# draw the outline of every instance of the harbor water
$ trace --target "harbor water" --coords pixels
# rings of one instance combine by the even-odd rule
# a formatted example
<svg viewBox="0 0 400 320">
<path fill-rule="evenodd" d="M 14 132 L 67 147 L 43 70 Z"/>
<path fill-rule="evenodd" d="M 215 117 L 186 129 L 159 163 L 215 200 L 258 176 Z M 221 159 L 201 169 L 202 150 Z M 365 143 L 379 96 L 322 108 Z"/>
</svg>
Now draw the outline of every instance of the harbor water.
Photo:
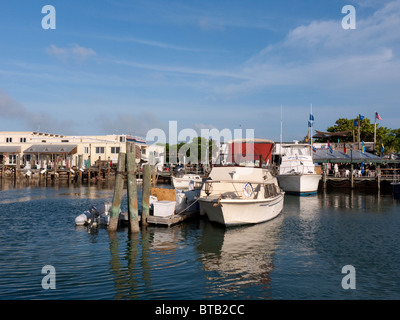
<svg viewBox="0 0 400 320">
<path fill-rule="evenodd" d="M 189 220 L 171 227 L 149 227 L 138 234 L 130 234 L 127 227 L 120 227 L 116 233 L 108 233 L 105 227 L 89 228 L 73 224 L 75 217 L 91 207 L 112 200 L 113 186 L 91 185 L 65 185 L 21 187 L 3 185 L 0 194 L 0 299 L 79 300 L 83 299 L 134 300 L 249 299 L 255 300 L 344 299 L 400 299 L 400 218 L 399 201 L 390 194 L 380 194 L 346 189 L 321 191 L 316 196 L 300 197 L 285 194 L 284 208 L 280 216 L 272 221 L 258 225 L 226 228 L 211 223 L 203 218 Z M 41 271 L 44 266 L 54 266 L 54 288 L 46 288 L 41 284 L 47 273 Z M 344 266 L 353 266 L 353 289 L 343 285 L 349 273 L 342 270 Z M 122 211 L 126 210 L 126 195 L 122 202 Z"/>
</svg>

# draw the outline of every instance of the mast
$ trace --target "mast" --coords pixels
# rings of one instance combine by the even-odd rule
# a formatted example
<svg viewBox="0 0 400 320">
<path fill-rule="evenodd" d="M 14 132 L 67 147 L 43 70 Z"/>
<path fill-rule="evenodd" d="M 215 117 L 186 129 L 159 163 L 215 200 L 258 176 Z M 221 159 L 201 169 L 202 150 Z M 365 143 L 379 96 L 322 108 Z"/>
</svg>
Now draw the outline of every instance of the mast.
<svg viewBox="0 0 400 320">
<path fill-rule="evenodd" d="M 310 135 L 311 147 L 311 151 L 313 146 L 312 143 L 312 131 L 314 119 L 312 118 L 313 120 L 310 119 L 311 124 L 310 131 Z M 310 114 L 311 116 L 309 117 L 313 116 L 312 111 L 312 104 L 311 102 L 310 110 Z"/>
<path fill-rule="evenodd" d="M 283 125 L 282 110 L 282 103 L 281 106 L 281 128 L 280 139 L 281 147 L 282 149 L 283 134 Z"/>
</svg>

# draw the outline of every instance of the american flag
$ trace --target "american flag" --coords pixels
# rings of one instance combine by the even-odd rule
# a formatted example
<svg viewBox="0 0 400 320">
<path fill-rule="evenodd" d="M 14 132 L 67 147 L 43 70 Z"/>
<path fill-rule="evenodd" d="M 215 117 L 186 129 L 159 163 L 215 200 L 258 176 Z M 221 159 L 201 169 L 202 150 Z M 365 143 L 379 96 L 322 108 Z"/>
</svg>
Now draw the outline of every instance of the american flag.
<svg viewBox="0 0 400 320">
<path fill-rule="evenodd" d="M 375 119 L 382 120 L 382 119 L 378 113 L 379 112 L 375 112 Z"/>
</svg>

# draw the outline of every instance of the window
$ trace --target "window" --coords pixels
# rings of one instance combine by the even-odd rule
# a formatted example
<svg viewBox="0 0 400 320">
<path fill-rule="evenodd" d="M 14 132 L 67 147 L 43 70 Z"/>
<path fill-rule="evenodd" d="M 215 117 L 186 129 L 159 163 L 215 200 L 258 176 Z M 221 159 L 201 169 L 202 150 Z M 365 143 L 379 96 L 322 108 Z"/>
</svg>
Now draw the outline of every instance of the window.
<svg viewBox="0 0 400 320">
<path fill-rule="evenodd" d="M 120 136 L 120 142 L 125 142 L 125 137 L 124 136 Z"/>
<path fill-rule="evenodd" d="M 118 154 L 120 151 L 120 147 L 111 147 L 111 153 L 114 154 Z"/>
<path fill-rule="evenodd" d="M 96 147 L 96 154 L 103 154 L 104 152 L 104 147 Z"/>
<path fill-rule="evenodd" d="M 70 141 L 68 140 L 61 140 L 62 143 L 68 143 Z"/>
<path fill-rule="evenodd" d="M 20 142 L 23 143 L 27 142 L 26 141 L 26 138 L 20 138 Z"/>
<path fill-rule="evenodd" d="M 46 143 L 46 140 L 43 140 L 40 142 L 45 143 Z"/>
<path fill-rule="evenodd" d="M 87 154 L 89 153 L 89 147 L 84 147 L 84 153 Z"/>
<path fill-rule="evenodd" d="M 142 148 L 141 151 L 141 153 L 142 155 L 146 155 L 146 148 Z"/>
<path fill-rule="evenodd" d="M 16 155 L 15 155 L 12 154 L 8 156 L 9 164 L 16 164 Z"/>
<path fill-rule="evenodd" d="M 7 143 L 12 142 L 12 137 L 8 137 L 7 139 L 6 137 L 6 141 Z"/>
</svg>

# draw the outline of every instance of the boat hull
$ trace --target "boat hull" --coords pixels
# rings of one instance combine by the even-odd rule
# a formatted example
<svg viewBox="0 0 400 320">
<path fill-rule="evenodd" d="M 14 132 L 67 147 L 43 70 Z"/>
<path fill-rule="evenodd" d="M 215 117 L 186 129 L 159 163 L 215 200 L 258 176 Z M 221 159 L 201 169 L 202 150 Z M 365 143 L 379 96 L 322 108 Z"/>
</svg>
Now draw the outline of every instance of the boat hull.
<svg viewBox="0 0 400 320">
<path fill-rule="evenodd" d="M 317 193 L 320 179 L 321 179 L 321 174 L 283 174 L 277 176 L 278 181 L 281 188 L 287 193 L 303 195 L 308 195 Z"/>
<path fill-rule="evenodd" d="M 200 176 L 197 176 L 189 178 L 185 177 L 180 178 L 178 177 L 172 177 L 172 180 L 174 188 L 181 189 L 188 189 L 190 188 L 190 184 L 192 183 L 194 188 L 201 188 L 202 184 L 202 180 Z"/>
<path fill-rule="evenodd" d="M 204 198 L 199 200 L 200 204 L 200 213 L 207 216 L 209 220 L 218 223 L 228 226 L 247 224 L 255 224 L 264 222 L 273 219 L 279 215 L 283 208 L 284 193 L 282 193 L 277 196 L 269 199 L 255 200 L 233 199 L 223 199 L 219 200 L 215 198 L 211 199 Z"/>
</svg>

